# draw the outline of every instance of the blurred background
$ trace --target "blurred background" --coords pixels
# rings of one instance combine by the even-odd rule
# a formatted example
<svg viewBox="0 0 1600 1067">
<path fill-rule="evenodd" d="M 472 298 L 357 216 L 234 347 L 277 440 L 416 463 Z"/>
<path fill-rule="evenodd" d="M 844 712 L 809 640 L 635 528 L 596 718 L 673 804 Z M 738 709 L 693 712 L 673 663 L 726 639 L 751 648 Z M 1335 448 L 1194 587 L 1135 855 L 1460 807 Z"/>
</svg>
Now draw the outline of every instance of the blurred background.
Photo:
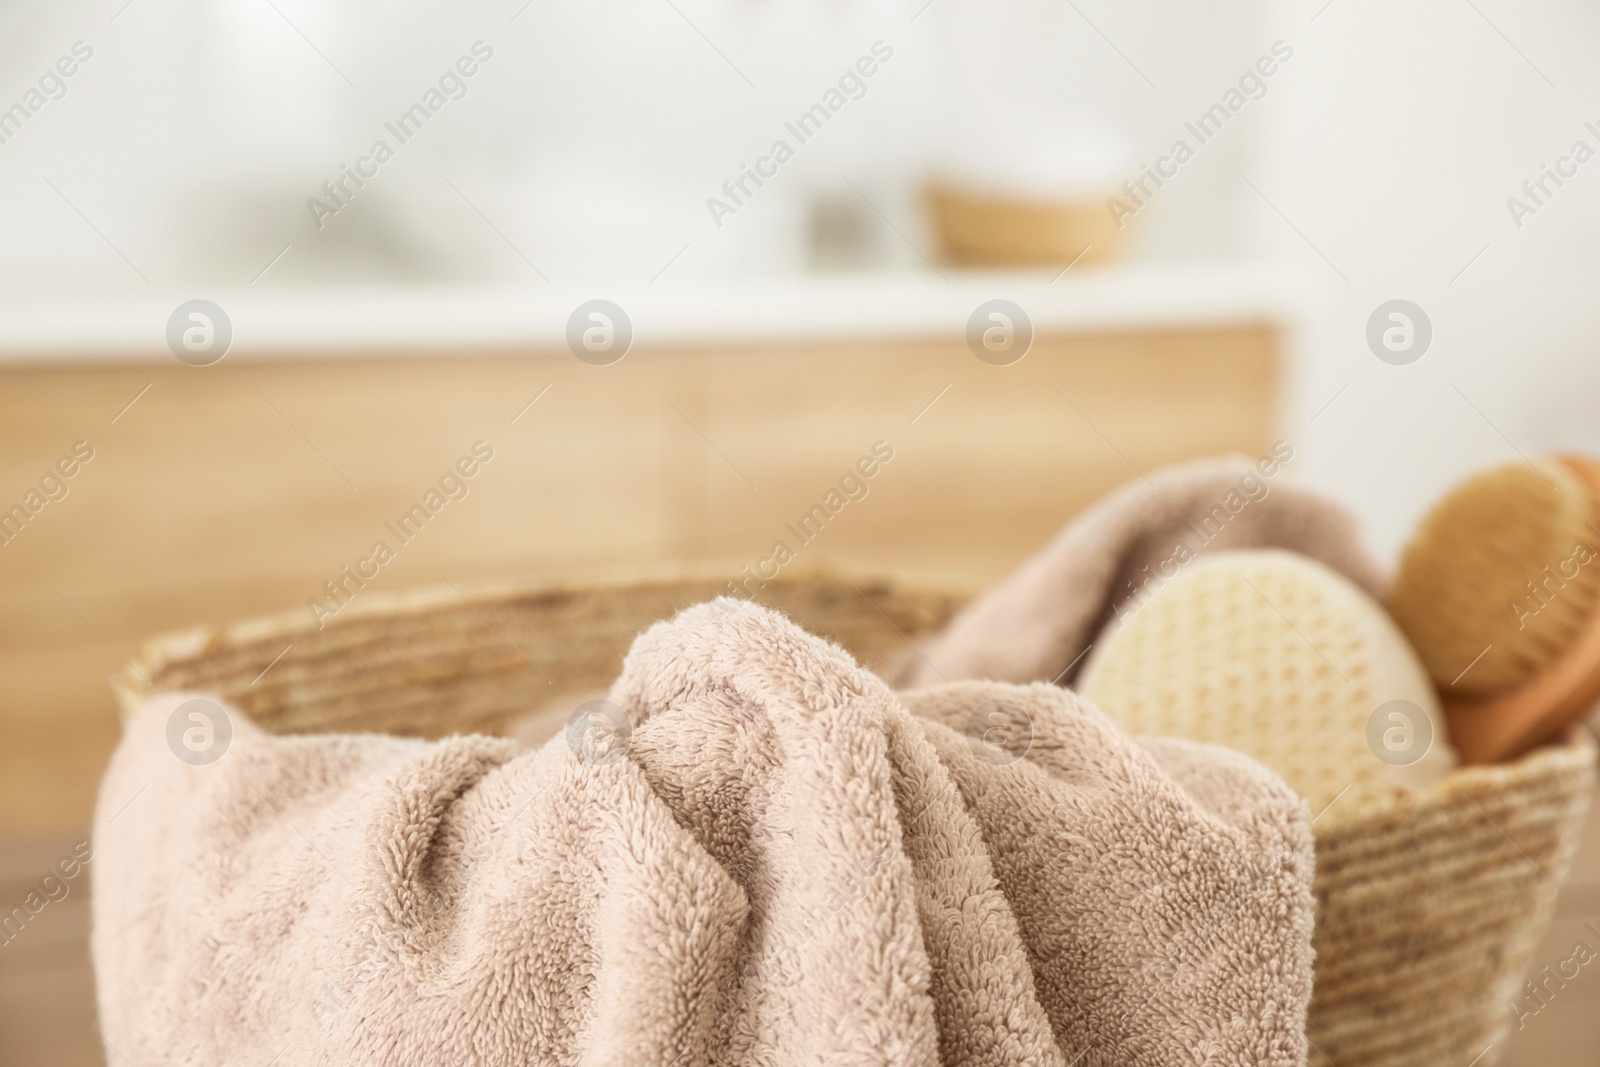
<svg viewBox="0 0 1600 1067">
<path fill-rule="evenodd" d="M 1600 127 L 1600 9 L 1570 0 L 1428 0 L 1398 8 L 1368 0 L 1180 4 L 1159 0 L 472 0 L 446 8 L 404 0 L 0 0 L 0 510 L 25 506 L 0 546 L 0 906 L 7 910 L 87 832 L 97 779 L 118 733 L 108 680 L 155 633 L 279 612 L 302 612 L 476 441 L 491 443 L 494 461 L 372 584 L 387 591 L 443 580 L 703 561 L 738 574 L 877 440 L 896 450 L 869 493 L 805 550 L 809 558 L 974 589 L 1006 572 L 1087 501 L 1145 469 L 1188 456 L 1290 443 L 1295 474 L 1348 500 L 1390 558 L 1430 499 L 1469 469 L 1524 452 L 1599 448 L 1599 213 Z M 0 950 L 0 1063 L 101 1063 L 86 950 L 86 878 Z M 1532 1063 L 1600 1041 L 1600 980 L 1587 973 L 1517 1035 L 1507 1062 Z M 1600 859 L 1587 849 L 1539 962 L 1565 958 L 1583 921 L 1600 913 Z M 93 454 L 36 508 L 27 500 L 60 458 Z M 980 340 L 999 299 L 1016 346 L 999 356 Z M 1410 334 L 1400 350 L 1376 342 L 1398 308 Z M 583 347 L 594 323 L 613 347 Z"/>
</svg>

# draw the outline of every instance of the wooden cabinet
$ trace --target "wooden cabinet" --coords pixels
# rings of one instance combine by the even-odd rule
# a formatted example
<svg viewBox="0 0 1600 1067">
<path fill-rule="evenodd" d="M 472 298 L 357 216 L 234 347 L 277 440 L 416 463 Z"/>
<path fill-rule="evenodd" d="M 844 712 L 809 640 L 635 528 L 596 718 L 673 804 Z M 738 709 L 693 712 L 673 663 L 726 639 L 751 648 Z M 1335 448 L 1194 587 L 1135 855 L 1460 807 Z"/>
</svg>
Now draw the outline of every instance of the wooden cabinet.
<svg viewBox="0 0 1600 1067">
<path fill-rule="evenodd" d="M 335 582 L 351 595 L 453 578 L 564 571 L 668 560 L 719 561 L 733 578 L 785 541 L 806 561 L 834 560 L 976 588 L 1042 544 L 1075 510 L 1113 486 L 1172 459 L 1231 450 L 1259 453 L 1271 439 L 1277 335 L 1265 322 L 1041 333 L 1024 360 L 1004 368 L 978 362 L 959 335 L 649 348 L 642 344 L 612 367 L 587 366 L 563 350 L 502 348 L 405 354 L 336 351 L 319 358 L 229 357 L 207 368 L 170 359 L 0 366 L 0 507 L 21 500 L 58 458 L 86 441 L 94 456 L 0 550 L 0 836 L 70 832 L 87 824 L 96 779 L 118 731 L 105 679 L 147 635 L 305 606 Z M 789 533 L 875 446 L 893 453 L 807 544 Z M 397 524 L 432 491 L 443 505 L 419 528 Z M 468 478 L 450 478 L 477 443 L 493 455 Z M 380 567 L 367 559 L 381 540 L 393 553 Z"/>
</svg>

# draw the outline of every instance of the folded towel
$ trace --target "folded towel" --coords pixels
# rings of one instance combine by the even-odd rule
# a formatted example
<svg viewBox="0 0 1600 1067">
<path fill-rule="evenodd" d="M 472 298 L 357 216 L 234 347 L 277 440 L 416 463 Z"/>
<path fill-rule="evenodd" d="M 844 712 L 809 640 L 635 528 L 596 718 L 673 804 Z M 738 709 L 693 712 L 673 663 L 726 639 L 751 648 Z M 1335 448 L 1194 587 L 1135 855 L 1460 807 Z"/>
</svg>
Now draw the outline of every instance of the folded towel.
<svg viewBox="0 0 1600 1067">
<path fill-rule="evenodd" d="M 1387 578 L 1364 547 L 1355 519 L 1338 503 L 1278 480 L 1281 462 L 1293 453 L 1280 443 L 1270 455 L 1254 461 L 1240 455 L 1206 459 L 1166 467 L 1115 491 L 1071 521 L 1050 544 L 967 605 L 918 656 L 906 656 L 883 674 L 901 688 L 972 677 L 1014 682 L 1051 681 L 1070 686 L 1093 640 L 1125 602 L 1143 597 L 1191 559 L 1213 551 L 1277 547 L 1309 557 L 1344 575 L 1381 603 Z"/>
<path fill-rule="evenodd" d="M 204 766 L 178 755 L 187 695 L 161 696 L 133 714 L 103 783 L 95 823 L 93 948 L 103 1031 L 113 1063 L 244 1064 L 924 1065 L 1224 1064 L 1302 1067 L 1311 970 L 1311 839 L 1306 808 L 1276 777 L 1242 756 L 1204 745 L 1130 739 L 1073 694 L 1054 687 L 971 683 L 896 695 L 843 652 L 767 610 L 721 599 L 654 626 L 637 640 L 610 695 L 611 730 L 568 733 L 531 752 L 503 739 L 460 737 L 434 742 L 365 735 L 269 736 L 233 711 L 227 750 Z"/>
</svg>

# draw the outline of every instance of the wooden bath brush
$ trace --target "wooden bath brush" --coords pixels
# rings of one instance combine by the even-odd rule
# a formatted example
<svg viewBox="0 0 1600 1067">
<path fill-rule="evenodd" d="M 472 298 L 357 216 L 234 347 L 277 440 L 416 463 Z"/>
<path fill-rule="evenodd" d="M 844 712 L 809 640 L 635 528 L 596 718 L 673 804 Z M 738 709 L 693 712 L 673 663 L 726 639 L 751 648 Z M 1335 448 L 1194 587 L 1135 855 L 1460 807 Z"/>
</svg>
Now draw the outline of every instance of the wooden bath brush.
<svg viewBox="0 0 1600 1067">
<path fill-rule="evenodd" d="M 1512 759 L 1562 734 L 1600 700 L 1600 465 L 1580 457 L 1566 456 L 1501 466 L 1479 474 L 1456 487 L 1425 516 L 1404 552 L 1388 606 L 1437 683 L 1453 743 L 1466 763 L 1486 763 Z"/>
</svg>

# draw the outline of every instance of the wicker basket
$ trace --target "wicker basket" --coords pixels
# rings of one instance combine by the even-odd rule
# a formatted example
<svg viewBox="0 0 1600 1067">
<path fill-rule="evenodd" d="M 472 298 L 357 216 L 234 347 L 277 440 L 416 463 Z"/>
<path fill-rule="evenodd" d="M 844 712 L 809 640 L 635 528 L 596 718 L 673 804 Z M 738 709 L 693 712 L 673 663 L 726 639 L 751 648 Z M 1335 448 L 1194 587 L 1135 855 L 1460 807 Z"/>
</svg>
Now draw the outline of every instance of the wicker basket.
<svg viewBox="0 0 1600 1067">
<path fill-rule="evenodd" d="M 1309 1027 L 1313 1064 L 1465 1067 L 1492 1063 L 1513 1018 L 1511 1008 L 1576 846 L 1595 778 L 1595 743 L 1582 730 L 1511 765 L 1468 768 L 1421 795 L 1342 798 L 1316 819 L 1316 977 Z M 722 577 L 699 572 L 664 572 L 553 584 L 453 585 L 387 597 L 369 594 L 318 629 L 306 612 L 158 638 L 140 650 L 137 666 L 112 681 L 125 710 L 159 690 L 202 690 L 221 696 L 274 732 L 379 730 L 431 738 L 464 731 L 503 732 L 532 708 L 551 708 L 557 724 L 579 699 L 608 686 L 635 634 L 649 623 L 722 592 Z M 826 573 L 779 577 L 758 598 L 873 665 L 905 647 L 906 637 L 940 627 L 963 602 L 960 596 Z"/>
</svg>

